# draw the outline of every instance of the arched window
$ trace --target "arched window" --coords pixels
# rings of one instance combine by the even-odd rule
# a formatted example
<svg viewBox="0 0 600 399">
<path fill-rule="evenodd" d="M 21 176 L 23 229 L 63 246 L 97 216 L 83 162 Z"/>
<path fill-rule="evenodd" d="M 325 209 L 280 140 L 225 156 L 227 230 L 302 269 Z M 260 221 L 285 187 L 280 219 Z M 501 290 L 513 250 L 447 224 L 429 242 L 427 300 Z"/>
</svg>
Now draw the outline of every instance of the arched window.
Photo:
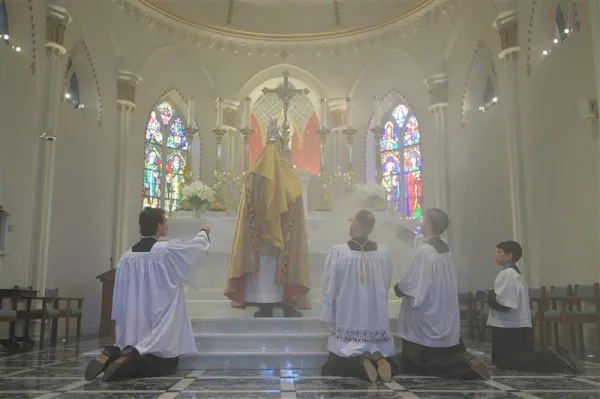
<svg viewBox="0 0 600 399">
<path fill-rule="evenodd" d="M 6 3 L 4 0 L 0 0 L 0 36 L 1 38 L 4 42 L 8 43 L 8 42 L 10 38 L 10 34 L 8 20 L 8 14 L 7 10 Z"/>
<path fill-rule="evenodd" d="M 84 108 L 80 98 L 79 84 L 77 76 L 73 62 L 71 58 L 69 58 L 67 69 L 67 82 L 68 82 L 65 94 L 65 100 L 71 104 L 76 108 Z"/>
<path fill-rule="evenodd" d="M 388 194 L 388 203 L 396 208 L 407 219 L 420 219 L 423 213 L 422 165 L 421 154 L 421 138 L 419 125 L 416 115 L 406 106 L 401 104 L 388 112 L 385 117 L 384 129 L 381 134 L 381 159 L 383 178 L 382 183 Z"/>
<path fill-rule="evenodd" d="M 165 101 L 161 103 L 150 112 L 147 125 L 145 140 L 144 171 L 143 182 L 143 206 L 160 207 L 168 211 L 178 209 L 181 198 L 181 193 L 184 183 L 184 174 L 189 150 L 184 129 L 184 123 L 169 102 Z"/>
<path fill-rule="evenodd" d="M 308 171 L 314 175 L 318 175 L 320 171 L 320 140 L 318 135 L 319 123 L 318 117 L 311 99 L 306 94 L 298 94 L 291 99 L 288 114 L 290 126 L 290 147 L 293 165 L 299 170 Z M 267 93 L 259 96 L 252 106 L 251 121 L 251 127 L 255 132 L 250 141 L 250 165 L 252 165 L 262 149 L 266 139 L 267 128 L 272 117 L 277 118 L 281 124 L 283 120 L 283 102 L 280 97 L 273 93 Z M 290 87 L 295 88 L 294 84 L 289 82 Z M 283 83 L 279 83 L 277 87 L 282 87 Z"/>
<path fill-rule="evenodd" d="M 569 31 L 568 29 L 566 20 L 561 6 L 558 4 L 555 16 L 554 33 L 554 43 L 556 44 L 561 42 L 565 40 L 568 36 Z"/>
</svg>

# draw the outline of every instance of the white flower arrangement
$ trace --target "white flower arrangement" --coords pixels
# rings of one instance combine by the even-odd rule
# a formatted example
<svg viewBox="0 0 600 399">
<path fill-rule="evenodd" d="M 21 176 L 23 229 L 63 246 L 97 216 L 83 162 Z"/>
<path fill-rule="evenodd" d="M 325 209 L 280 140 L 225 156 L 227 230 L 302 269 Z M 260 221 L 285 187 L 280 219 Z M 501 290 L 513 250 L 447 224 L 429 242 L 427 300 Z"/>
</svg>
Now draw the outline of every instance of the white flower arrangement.
<svg viewBox="0 0 600 399">
<path fill-rule="evenodd" d="M 369 199 L 374 200 L 385 200 L 387 196 L 387 192 L 385 188 L 381 185 L 377 184 L 357 184 L 353 192 L 353 198 L 360 200 L 365 200 Z"/>
<path fill-rule="evenodd" d="M 215 200 L 214 190 L 210 187 L 200 181 L 195 181 L 190 184 L 183 187 L 182 192 L 182 199 L 187 201 L 193 209 L 203 209 L 207 208 L 210 203 Z"/>
</svg>

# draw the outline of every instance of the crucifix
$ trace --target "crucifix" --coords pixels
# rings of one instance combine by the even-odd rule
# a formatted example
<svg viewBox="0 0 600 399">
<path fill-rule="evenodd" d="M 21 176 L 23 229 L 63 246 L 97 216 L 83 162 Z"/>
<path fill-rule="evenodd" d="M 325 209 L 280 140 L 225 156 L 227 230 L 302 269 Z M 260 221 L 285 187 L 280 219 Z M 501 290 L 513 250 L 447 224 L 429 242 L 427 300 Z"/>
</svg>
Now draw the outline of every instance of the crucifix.
<svg viewBox="0 0 600 399">
<path fill-rule="evenodd" d="M 272 93 L 278 96 L 283 102 L 284 107 L 283 112 L 283 121 L 281 135 L 282 136 L 284 155 L 289 156 L 290 149 L 289 146 L 290 137 L 288 113 L 291 100 L 297 95 L 302 94 L 309 94 L 309 88 L 299 89 L 293 88 L 289 81 L 289 73 L 286 69 L 283 73 L 284 78 L 283 83 L 281 86 L 274 89 L 265 88 L 261 89 L 264 94 Z"/>
</svg>

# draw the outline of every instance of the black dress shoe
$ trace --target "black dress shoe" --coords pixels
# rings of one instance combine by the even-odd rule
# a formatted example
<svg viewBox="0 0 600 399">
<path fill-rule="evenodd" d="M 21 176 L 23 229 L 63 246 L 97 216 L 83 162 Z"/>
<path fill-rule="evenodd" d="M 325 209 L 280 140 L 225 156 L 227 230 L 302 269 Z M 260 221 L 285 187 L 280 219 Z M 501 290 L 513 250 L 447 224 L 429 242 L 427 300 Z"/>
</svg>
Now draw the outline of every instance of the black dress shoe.
<svg viewBox="0 0 600 399">
<path fill-rule="evenodd" d="M 107 346 L 102 350 L 101 354 L 92 359 L 86 368 L 84 376 L 86 381 L 90 381 L 96 378 L 100 374 L 106 370 L 109 365 L 117 359 L 118 359 L 121 354 L 120 348 L 113 346 Z"/>
<path fill-rule="evenodd" d="M 112 381 L 118 378 L 133 378 L 133 358 L 137 353 L 136 349 L 130 346 L 128 346 L 122 351 L 120 356 L 107 367 L 104 373 L 103 378 L 104 382 Z"/>
</svg>

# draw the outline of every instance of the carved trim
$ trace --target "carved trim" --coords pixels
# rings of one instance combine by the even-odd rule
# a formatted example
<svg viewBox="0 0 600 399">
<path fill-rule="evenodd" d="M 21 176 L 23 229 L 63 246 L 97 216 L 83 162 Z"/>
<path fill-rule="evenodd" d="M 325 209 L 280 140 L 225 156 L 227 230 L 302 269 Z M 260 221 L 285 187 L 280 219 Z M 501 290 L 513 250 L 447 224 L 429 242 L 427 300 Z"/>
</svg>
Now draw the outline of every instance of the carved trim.
<svg viewBox="0 0 600 399">
<path fill-rule="evenodd" d="M 33 0 L 28 0 L 29 6 L 30 25 L 31 29 L 31 53 L 32 59 L 30 67 L 34 76 L 37 68 L 36 61 L 37 48 L 36 47 L 36 28 L 34 14 L 34 9 Z"/>
<path fill-rule="evenodd" d="M 129 79 L 119 78 L 117 80 L 117 101 L 126 102 L 133 104 L 136 104 L 135 98 L 137 90 L 138 82 Z"/>
<path fill-rule="evenodd" d="M 56 44 L 62 47 L 64 44 L 65 33 L 67 28 L 71 21 L 71 18 L 67 11 L 63 8 L 58 6 L 50 5 L 46 13 L 46 42 Z"/>
<path fill-rule="evenodd" d="M 101 127 L 102 123 L 102 117 L 103 113 L 102 104 L 102 99 L 99 82 L 93 61 L 85 40 L 80 37 L 73 46 L 70 53 L 70 57 L 72 64 L 72 70 L 76 72 L 78 68 L 75 60 L 79 55 L 83 55 L 86 59 L 91 69 L 94 81 L 97 98 L 96 108 L 98 112 L 98 122 Z M 70 75 L 70 71 L 68 68 L 68 61 L 65 68 L 64 77 L 63 92 L 67 91 Z M 81 74 L 79 74 L 79 78 L 81 78 Z"/>
<path fill-rule="evenodd" d="M 429 94 L 430 100 L 430 111 L 438 107 L 443 107 L 448 106 L 448 80 L 447 76 L 443 75 L 435 75 L 424 81 Z"/>
<path fill-rule="evenodd" d="M 461 124 L 464 129 L 467 123 L 467 108 L 466 99 L 472 72 L 476 61 L 479 57 L 479 52 L 485 52 L 486 57 L 489 61 L 490 65 L 490 72 L 494 86 L 498 90 L 498 79 L 496 69 L 496 59 L 492 54 L 489 48 L 484 43 L 480 41 L 477 45 L 471 59 L 464 85 L 462 100 L 461 117 Z"/>
<path fill-rule="evenodd" d="M 166 16 L 136 0 L 115 0 L 126 13 L 137 20 L 160 31 L 167 31 L 172 38 L 177 37 L 206 47 L 250 55 L 269 56 L 284 58 L 292 56 L 313 54 L 322 55 L 326 54 L 333 55 L 349 52 L 354 52 L 370 48 L 376 44 L 395 43 L 398 39 L 405 38 L 410 34 L 418 32 L 421 27 L 427 27 L 435 23 L 441 17 L 457 9 L 457 4 L 462 0 L 435 0 L 431 9 L 421 11 L 387 26 L 357 34 L 324 39 L 277 40 L 266 38 L 248 38 L 200 28 Z"/>
</svg>

